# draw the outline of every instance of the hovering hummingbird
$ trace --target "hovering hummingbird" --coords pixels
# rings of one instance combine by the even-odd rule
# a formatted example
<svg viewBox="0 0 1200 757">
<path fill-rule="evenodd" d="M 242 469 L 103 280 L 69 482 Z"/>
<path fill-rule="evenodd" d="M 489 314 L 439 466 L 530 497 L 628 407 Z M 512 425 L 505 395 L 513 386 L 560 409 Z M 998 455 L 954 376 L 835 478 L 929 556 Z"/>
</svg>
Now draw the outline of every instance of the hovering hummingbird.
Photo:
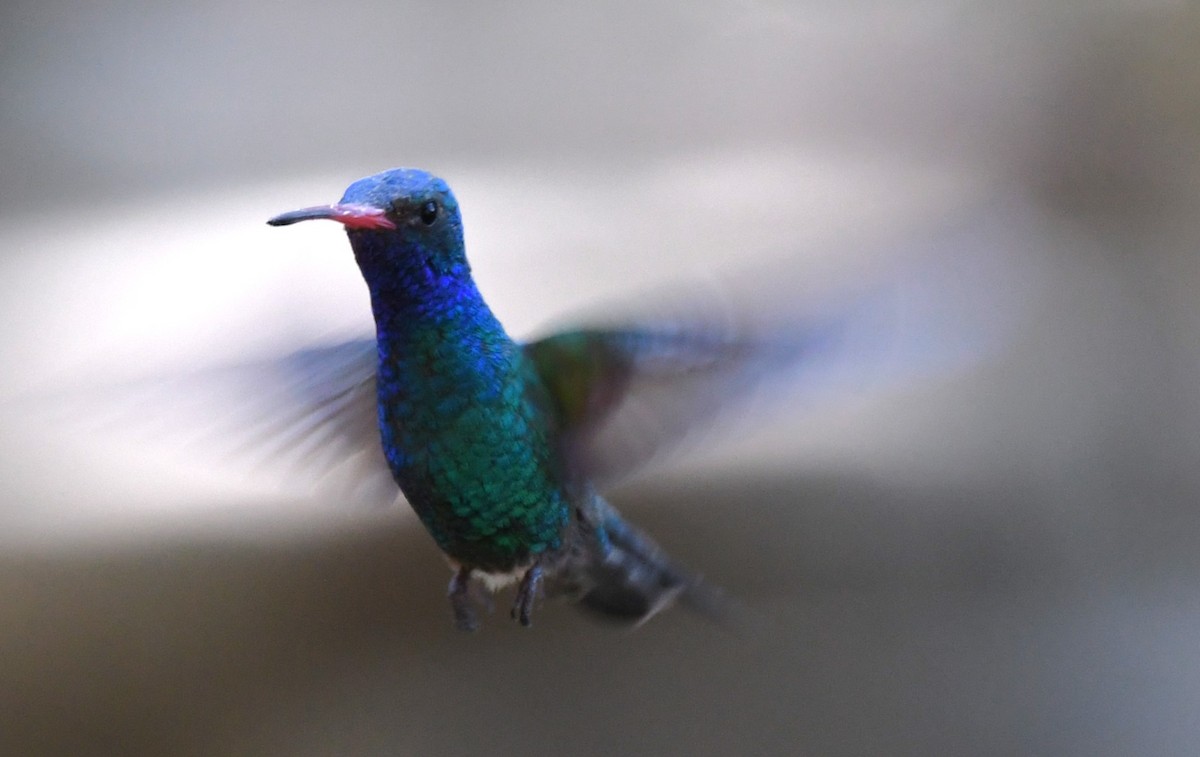
<svg viewBox="0 0 1200 757">
<path fill-rule="evenodd" d="M 467 259 L 459 204 L 445 181 L 419 169 L 393 169 L 356 181 L 338 203 L 280 214 L 267 222 L 275 227 L 323 218 L 343 224 L 368 291 L 376 329 L 375 338 L 300 358 L 325 363 L 330 352 L 343 352 L 342 389 L 323 402 L 321 424 L 373 426 L 390 474 L 453 568 L 448 594 L 457 628 L 475 630 L 481 590 L 518 585 L 511 616 L 528 627 L 538 598 L 563 596 L 608 616 L 640 623 L 676 601 L 710 616 L 724 617 L 727 606 L 718 591 L 670 559 L 654 541 L 624 518 L 601 494 L 603 484 L 627 473 L 766 379 L 838 341 L 837 319 L 809 320 L 805 329 L 768 333 L 718 327 L 702 318 L 571 329 L 523 343 L 511 339 L 478 290 Z M 648 415 L 613 443 L 610 425 L 632 404 L 649 406 Z"/>
<path fill-rule="evenodd" d="M 609 616 L 641 621 L 678 599 L 706 613 L 720 612 L 719 594 L 673 561 L 647 536 L 623 518 L 596 490 L 608 462 L 590 454 L 588 442 L 641 376 L 722 370 L 750 346 L 703 330 L 606 328 L 572 330 L 522 344 L 509 337 L 477 289 L 466 255 L 459 205 L 445 181 L 419 169 L 394 169 L 354 182 L 338 204 L 283 213 L 267 221 L 276 227 L 319 218 L 343 223 L 369 293 L 376 329 L 375 389 L 380 442 L 392 477 L 454 569 L 449 595 L 457 628 L 475 630 L 474 580 L 493 590 L 514 582 L 518 587 L 511 616 L 529 627 L 535 602 L 541 595 L 566 596 Z"/>
</svg>

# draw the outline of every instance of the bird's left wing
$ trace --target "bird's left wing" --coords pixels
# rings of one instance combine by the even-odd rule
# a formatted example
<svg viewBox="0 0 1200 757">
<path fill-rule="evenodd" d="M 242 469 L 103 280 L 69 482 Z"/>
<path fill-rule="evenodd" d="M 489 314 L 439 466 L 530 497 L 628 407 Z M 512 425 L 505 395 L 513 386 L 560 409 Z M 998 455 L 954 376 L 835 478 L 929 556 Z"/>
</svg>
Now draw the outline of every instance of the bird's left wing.
<svg viewBox="0 0 1200 757">
<path fill-rule="evenodd" d="M 634 472 L 672 448 L 719 415 L 753 396 L 774 376 L 808 349 L 816 350 L 827 335 L 817 328 L 806 334 L 754 334 L 709 321 L 698 320 L 673 326 L 651 323 L 563 331 L 526 344 L 525 349 L 550 394 L 565 434 L 568 459 L 573 473 L 606 484 Z"/>
<path fill-rule="evenodd" d="M 1037 297 L 1038 265 L 1026 255 L 1026 224 L 997 222 L 963 223 L 896 246 L 882 262 L 847 264 L 843 273 L 803 275 L 790 261 L 760 265 L 753 271 L 689 291 L 645 297 L 624 312 L 654 311 L 592 326 L 569 328 L 528 343 L 525 349 L 552 398 L 565 434 L 565 456 L 574 473 L 610 485 L 690 440 L 719 417 L 768 425 L 801 405 L 867 389 L 902 387 L 926 378 L 966 369 L 1001 350 L 1028 316 Z"/>
</svg>

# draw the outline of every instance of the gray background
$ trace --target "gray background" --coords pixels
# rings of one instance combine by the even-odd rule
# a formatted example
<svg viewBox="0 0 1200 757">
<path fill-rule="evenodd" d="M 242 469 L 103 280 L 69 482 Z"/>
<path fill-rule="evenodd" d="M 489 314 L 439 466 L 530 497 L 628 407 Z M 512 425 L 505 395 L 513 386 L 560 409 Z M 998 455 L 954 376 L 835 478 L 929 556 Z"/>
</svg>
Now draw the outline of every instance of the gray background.
<svg viewBox="0 0 1200 757">
<path fill-rule="evenodd" d="M 440 558 L 408 513 L 316 502 L 200 464 L 168 463 L 162 450 L 11 422 L 0 428 L 0 751 L 16 754 L 420 754 L 439 753 L 1194 754 L 1199 747 L 1197 402 L 1200 143 L 1200 15 L 1190 2 L 962 3 L 634 3 L 574 11 L 553 3 L 485 8 L 443 3 L 106 4 L 7 2 L 0 14 L 0 380 L 5 395 L 240 358 L 364 327 L 365 298 L 336 229 L 268 230 L 261 220 L 281 210 L 335 199 L 349 180 L 397 164 L 426 166 L 450 178 L 463 202 L 475 269 L 489 301 L 519 334 L 581 303 L 793 248 L 828 262 L 920 241 L 953 246 L 947 227 L 974 229 L 1005 270 L 1020 268 L 1031 293 L 1018 331 L 996 353 L 966 367 L 832 400 L 620 488 L 613 500 L 682 559 L 725 587 L 764 619 L 759 633 L 737 638 L 677 610 L 631 633 L 599 626 L 563 606 L 543 607 L 532 632 L 513 627 L 500 611 L 473 637 L 451 632 Z"/>
</svg>

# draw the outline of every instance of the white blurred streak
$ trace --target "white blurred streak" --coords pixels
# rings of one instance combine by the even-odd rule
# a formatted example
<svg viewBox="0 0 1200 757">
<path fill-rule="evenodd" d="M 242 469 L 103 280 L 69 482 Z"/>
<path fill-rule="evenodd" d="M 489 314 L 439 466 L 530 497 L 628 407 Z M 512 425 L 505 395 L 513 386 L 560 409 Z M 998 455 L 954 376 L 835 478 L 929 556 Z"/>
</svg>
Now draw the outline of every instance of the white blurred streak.
<svg viewBox="0 0 1200 757">
<path fill-rule="evenodd" d="M 352 260 L 327 249 L 338 242 L 331 229 L 291 240 L 281 240 L 264 225 L 262 216 L 274 198 L 317 193 L 312 185 L 288 185 L 204 195 L 182 194 L 96 212 L 83 207 L 67 213 L 10 220 L 0 228 L 0 244 L 15 252 L 4 258 L 3 315 L 9 322 L 36 324 L 36 328 L 12 329 L 5 335 L 11 358 L 0 378 L 0 389 L 6 394 L 85 381 L 113 380 L 255 354 L 287 340 L 369 324 L 350 302 L 355 280 Z"/>
<path fill-rule="evenodd" d="M 129 377 L 167 367 L 201 366 L 310 341 L 315 336 L 361 333 L 370 329 L 369 307 L 344 235 L 332 223 L 285 231 L 265 226 L 264 218 L 293 206 L 336 199 L 354 176 L 325 176 L 305 181 L 203 194 L 183 192 L 98 211 L 86 208 L 6 220 L 0 227 L 0 245 L 12 252 L 3 259 L 0 312 L 7 322 L 38 325 L 5 334 L 10 358 L 0 378 L 0 393 L 79 379 Z M 528 332 L 556 313 L 723 266 L 746 264 L 775 251 L 802 248 L 810 256 L 842 254 L 848 235 L 865 238 L 856 219 L 865 207 L 876 218 L 869 235 L 881 238 L 916 215 L 973 193 L 972 180 L 903 164 L 879 165 L 782 150 L 695 156 L 655 163 L 615 178 L 611 169 L 581 168 L 569 172 L 521 173 L 506 168 L 443 171 L 463 201 L 469 253 L 486 295 L 514 335 Z M 909 190 L 897 195 L 889 184 L 902 180 Z M 839 244 L 824 251 L 817 244 L 835 240 Z"/>
<path fill-rule="evenodd" d="M 1039 322 L 1052 302 L 1059 307 L 1058 268 L 1053 247 L 1062 236 L 1050 218 L 1018 196 L 996 195 L 937 223 L 930 222 L 876 245 L 835 246 L 839 260 L 824 259 L 809 267 L 798 259 L 771 267 L 749 279 L 755 285 L 727 293 L 736 304 L 729 307 L 770 319 L 785 317 L 802 324 L 828 324 L 828 338 L 817 338 L 785 379 L 766 383 L 749 406 L 740 409 L 738 422 L 706 436 L 693 457 L 678 462 L 675 473 L 686 476 L 716 469 L 767 471 L 852 467 L 872 470 L 896 481 L 963 480 L 977 474 L 981 458 L 959 453 L 979 440 L 983 429 L 956 421 L 956 417 L 980 411 L 971 388 L 1024 359 L 1019 349 L 1029 335 L 1045 327 Z"/>
<path fill-rule="evenodd" d="M 334 200 L 352 177 L 325 178 L 208 195 L 184 193 L 131 207 L 79 214 L 55 234 L 47 234 L 48 217 L 32 218 L 0 229 L 0 245 L 25 251 L 6 260 L 2 315 L 39 327 L 10 331 L 8 371 L 0 380 L 11 418 L 9 446 L 26 448 L 49 468 L 5 486 L 46 486 L 54 467 L 70 465 L 68 488 L 80 486 L 67 504 L 12 515 L 10 535 L 47 528 L 45 523 L 127 521 L 152 513 L 220 512 L 236 496 L 291 500 L 325 496 L 333 509 L 345 505 L 357 458 L 330 468 L 315 460 L 326 437 L 315 436 L 272 464 L 268 446 L 245 442 L 305 408 L 320 392 L 299 393 L 272 370 L 254 373 L 254 361 L 372 333 L 367 298 L 344 236 L 333 223 L 281 230 L 265 227 L 264 218 L 292 207 Z M 971 181 L 897 164 L 889 166 L 776 151 L 753 151 L 654 163 L 613 180 L 611 171 L 584 167 L 569 174 L 515 176 L 511 169 L 444 171 L 463 203 L 469 252 L 486 297 L 516 336 L 595 301 L 625 300 L 650 287 L 766 265 L 785 250 L 791 257 L 763 301 L 803 303 L 835 278 L 870 280 L 889 265 L 908 265 L 886 240 L 928 210 L 972 197 Z M 878 222 L 868 233 L 854 227 L 859 206 L 866 205 Z M 24 491 L 21 500 L 55 501 L 45 492 Z M 241 364 L 249 369 L 208 375 L 207 371 Z M 891 192 L 896 181 L 911 187 L 905 194 Z M 64 397 L 54 408 L 45 399 Z"/>
<path fill-rule="evenodd" d="M 902 161 L 870 160 L 857 153 L 804 152 L 782 146 L 738 151 L 711 151 L 656 159 L 634 168 L 619 170 L 607 165 L 575 165 L 569 170 L 537 171 L 500 168 L 489 172 L 444 170 L 462 203 L 469 256 L 484 294 L 514 337 L 543 329 L 547 321 L 598 302 L 629 300 L 631 294 L 723 271 L 751 268 L 786 254 L 801 262 L 800 276 L 808 267 L 847 270 L 855 263 L 845 256 L 880 251 L 886 239 L 937 213 L 971 202 L 985 189 L 981 178 Z M 871 213 L 871 227 L 860 224 L 861 213 Z M 909 190 L 895 192 L 898 183 Z"/>
</svg>

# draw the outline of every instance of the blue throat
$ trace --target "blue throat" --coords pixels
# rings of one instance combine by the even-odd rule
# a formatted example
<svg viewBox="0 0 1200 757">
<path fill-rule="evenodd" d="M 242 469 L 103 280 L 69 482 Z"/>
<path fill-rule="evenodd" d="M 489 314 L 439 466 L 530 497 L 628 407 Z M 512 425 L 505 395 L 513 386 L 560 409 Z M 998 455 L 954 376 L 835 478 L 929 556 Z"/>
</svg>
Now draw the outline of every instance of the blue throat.
<svg viewBox="0 0 1200 757">
<path fill-rule="evenodd" d="M 404 246 L 394 239 L 381 239 L 380 234 L 351 234 L 351 240 L 359 267 L 367 284 L 381 350 L 386 343 L 403 342 L 423 331 L 435 329 L 448 338 L 465 336 L 464 330 L 495 339 L 507 340 L 507 334 L 478 291 L 463 253 L 459 250 L 450 254 L 425 250 L 418 246 Z"/>
<path fill-rule="evenodd" d="M 397 479 L 405 486 L 412 459 L 425 453 L 420 448 L 426 434 L 435 434 L 434 424 L 464 410 L 472 402 L 498 392 L 512 368 L 515 346 L 478 291 L 463 254 L 434 256 L 419 248 L 405 249 L 395 240 L 372 234 L 351 235 L 354 251 L 368 288 L 376 327 L 378 355 L 378 399 L 385 454 Z"/>
</svg>

